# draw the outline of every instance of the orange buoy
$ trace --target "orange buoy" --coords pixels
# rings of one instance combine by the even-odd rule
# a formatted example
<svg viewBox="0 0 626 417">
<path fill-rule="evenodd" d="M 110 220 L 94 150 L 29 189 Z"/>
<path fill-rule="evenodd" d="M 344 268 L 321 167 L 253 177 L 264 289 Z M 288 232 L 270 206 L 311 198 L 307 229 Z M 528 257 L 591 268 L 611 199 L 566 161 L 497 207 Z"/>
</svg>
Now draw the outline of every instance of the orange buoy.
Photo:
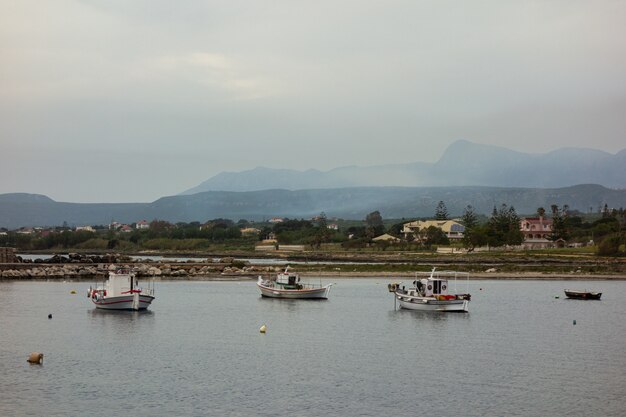
<svg viewBox="0 0 626 417">
<path fill-rule="evenodd" d="M 34 364 L 43 364 L 43 359 L 44 355 L 42 353 L 36 352 L 32 352 L 27 360 L 29 363 Z"/>
</svg>

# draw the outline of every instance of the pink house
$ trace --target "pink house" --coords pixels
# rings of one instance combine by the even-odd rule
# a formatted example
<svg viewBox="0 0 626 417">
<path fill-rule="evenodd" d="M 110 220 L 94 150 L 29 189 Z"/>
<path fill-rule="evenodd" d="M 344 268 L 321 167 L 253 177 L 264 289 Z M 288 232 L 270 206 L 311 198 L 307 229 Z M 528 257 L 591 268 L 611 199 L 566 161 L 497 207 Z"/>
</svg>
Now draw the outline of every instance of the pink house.
<svg viewBox="0 0 626 417">
<path fill-rule="evenodd" d="M 524 236 L 523 246 L 530 249 L 537 248 L 544 248 L 552 246 L 553 242 L 549 239 L 552 234 L 552 219 L 548 219 L 541 216 L 539 217 L 534 217 L 522 218 L 520 222 L 520 229 Z"/>
</svg>

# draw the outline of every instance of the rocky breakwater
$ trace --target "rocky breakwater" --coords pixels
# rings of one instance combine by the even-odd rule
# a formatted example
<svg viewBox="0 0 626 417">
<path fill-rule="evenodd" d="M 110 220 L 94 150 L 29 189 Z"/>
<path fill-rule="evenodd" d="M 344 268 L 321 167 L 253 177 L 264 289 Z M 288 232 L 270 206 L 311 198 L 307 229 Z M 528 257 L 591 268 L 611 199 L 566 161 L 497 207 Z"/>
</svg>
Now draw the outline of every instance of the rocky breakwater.
<svg viewBox="0 0 626 417">
<path fill-rule="evenodd" d="M 55 262 L 45 263 L 38 262 L 4 265 L 0 273 L 1 279 L 102 279 L 106 277 L 109 271 L 119 267 L 129 268 L 139 277 L 148 277 L 172 279 L 201 279 L 205 278 L 218 279 L 228 279 L 255 278 L 259 275 L 277 272 L 281 268 L 269 266 L 254 266 L 241 261 L 237 261 L 232 258 L 222 258 L 218 263 L 211 260 L 200 262 L 129 262 L 129 258 L 117 255 L 106 255 L 99 257 L 98 261 L 106 261 L 97 263 L 93 256 L 87 256 L 79 257 L 71 254 L 66 257 L 58 255 L 52 258 Z"/>
<path fill-rule="evenodd" d="M 234 262 L 226 262 L 223 258 L 220 262 L 212 262 L 200 263 L 196 262 L 182 263 L 146 263 L 136 264 L 132 266 L 133 271 L 140 277 L 155 277 L 197 279 L 207 278 L 218 279 L 247 278 L 255 278 L 259 275 L 275 272 L 275 268 L 268 266 L 256 266 Z"/>
<path fill-rule="evenodd" d="M 17 262 L 22 263 L 49 264 L 65 264 L 69 263 L 72 264 L 79 263 L 94 264 L 131 262 L 131 258 L 128 256 L 114 253 L 99 255 L 85 255 L 77 253 L 70 253 L 66 255 L 56 254 L 49 258 L 45 259 L 41 258 L 37 258 L 33 260 L 29 259 L 23 259 L 19 256 L 17 256 Z"/>
<path fill-rule="evenodd" d="M 72 265 L 49 266 L 44 266 L 21 269 L 8 269 L 0 272 L 0 277 L 6 279 L 27 279 L 31 278 L 36 279 L 46 279 L 50 278 L 54 279 L 63 278 L 91 278 L 100 274 L 104 274 L 104 271 L 95 266 Z"/>
</svg>

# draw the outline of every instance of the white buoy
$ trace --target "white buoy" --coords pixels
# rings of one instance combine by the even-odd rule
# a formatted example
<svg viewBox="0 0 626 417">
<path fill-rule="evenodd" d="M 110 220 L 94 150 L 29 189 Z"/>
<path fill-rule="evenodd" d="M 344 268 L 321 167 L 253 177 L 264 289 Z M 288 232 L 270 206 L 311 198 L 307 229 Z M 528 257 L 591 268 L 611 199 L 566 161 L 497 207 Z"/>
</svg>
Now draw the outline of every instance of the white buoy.
<svg viewBox="0 0 626 417">
<path fill-rule="evenodd" d="M 262 325 L 260 328 L 260 333 L 266 333 L 267 328 L 266 325 Z"/>
<path fill-rule="evenodd" d="M 27 360 L 29 363 L 34 364 L 43 364 L 43 359 L 44 355 L 42 353 L 36 352 L 32 352 Z"/>
</svg>

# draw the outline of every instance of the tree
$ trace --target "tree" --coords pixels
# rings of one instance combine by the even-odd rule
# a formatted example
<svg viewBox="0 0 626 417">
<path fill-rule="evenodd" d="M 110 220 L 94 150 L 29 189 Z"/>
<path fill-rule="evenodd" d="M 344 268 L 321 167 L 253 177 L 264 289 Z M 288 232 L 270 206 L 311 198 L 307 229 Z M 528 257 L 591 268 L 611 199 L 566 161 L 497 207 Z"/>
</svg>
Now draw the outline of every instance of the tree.
<svg viewBox="0 0 626 417">
<path fill-rule="evenodd" d="M 327 224 L 327 217 L 325 213 L 326 212 L 321 212 L 319 216 L 317 216 L 317 223 L 318 227 L 322 227 L 326 228 Z"/>
<path fill-rule="evenodd" d="M 521 244 L 523 240 L 523 234 L 520 229 L 520 219 L 513 206 L 509 207 L 503 203 L 498 211 L 495 206 L 488 224 L 487 237 L 488 235 L 488 242 L 490 246 L 517 245 Z"/>
<path fill-rule="evenodd" d="M 326 243 L 329 242 L 331 233 L 327 226 L 327 218 L 325 213 L 321 212 L 317 219 L 317 231 L 312 239 L 312 247 L 319 249 L 322 243 Z"/>
<path fill-rule="evenodd" d="M 477 226 L 478 222 L 473 206 L 469 205 L 464 209 L 464 210 L 463 214 L 461 218 L 461 223 L 465 226 L 466 230 L 471 229 Z"/>
<path fill-rule="evenodd" d="M 569 233 L 568 233 L 566 221 L 565 222 L 566 217 L 563 210 L 556 205 L 552 205 L 552 233 L 549 240 L 555 241 L 560 239 L 567 240 L 569 239 Z M 564 209 L 567 206 L 563 206 Z"/>
<path fill-rule="evenodd" d="M 447 220 L 448 218 L 448 212 L 445 204 L 443 201 L 439 201 L 439 202 L 436 208 L 435 215 L 435 219 L 438 220 Z"/>
<path fill-rule="evenodd" d="M 376 227 L 383 226 L 383 219 L 379 211 L 375 211 L 370 213 L 366 216 L 365 221 L 368 227 Z"/>
<path fill-rule="evenodd" d="M 484 240 L 486 244 L 486 238 L 484 238 L 484 235 L 478 233 L 478 221 L 474 209 L 470 204 L 464 210 L 464 212 L 461 218 L 461 222 L 465 227 L 463 238 L 463 243 L 465 247 L 472 250 L 477 246 L 481 245 Z"/>
<path fill-rule="evenodd" d="M 476 226 L 475 228 L 471 229 L 469 233 L 467 233 L 467 228 L 464 235 L 463 240 L 464 247 L 468 248 L 469 250 L 473 250 L 474 248 L 487 245 L 489 243 L 488 236 L 488 226 Z"/>
<path fill-rule="evenodd" d="M 375 211 L 368 214 L 365 219 L 366 225 L 367 225 L 366 234 L 370 239 L 379 235 L 384 232 L 384 226 L 382 217 L 379 211 Z"/>
<path fill-rule="evenodd" d="M 446 245 L 450 244 L 449 239 L 446 235 L 442 230 L 442 229 L 435 226 L 429 226 L 429 227 L 420 231 L 420 235 L 421 241 L 425 243 L 425 245 L 430 246 L 434 244 L 441 244 Z"/>
<path fill-rule="evenodd" d="M 402 235 L 402 231 L 404 227 L 405 222 L 402 222 L 394 224 L 388 229 L 387 233 L 397 237 L 401 237 Z"/>
<path fill-rule="evenodd" d="M 620 251 L 620 246 L 623 240 L 622 236 L 615 234 L 606 237 L 602 240 L 597 249 L 597 255 L 602 256 L 617 256 L 622 254 Z"/>
<path fill-rule="evenodd" d="M 537 210 L 537 215 L 540 217 L 544 217 L 545 215 L 545 209 L 543 207 L 539 207 Z"/>
</svg>

